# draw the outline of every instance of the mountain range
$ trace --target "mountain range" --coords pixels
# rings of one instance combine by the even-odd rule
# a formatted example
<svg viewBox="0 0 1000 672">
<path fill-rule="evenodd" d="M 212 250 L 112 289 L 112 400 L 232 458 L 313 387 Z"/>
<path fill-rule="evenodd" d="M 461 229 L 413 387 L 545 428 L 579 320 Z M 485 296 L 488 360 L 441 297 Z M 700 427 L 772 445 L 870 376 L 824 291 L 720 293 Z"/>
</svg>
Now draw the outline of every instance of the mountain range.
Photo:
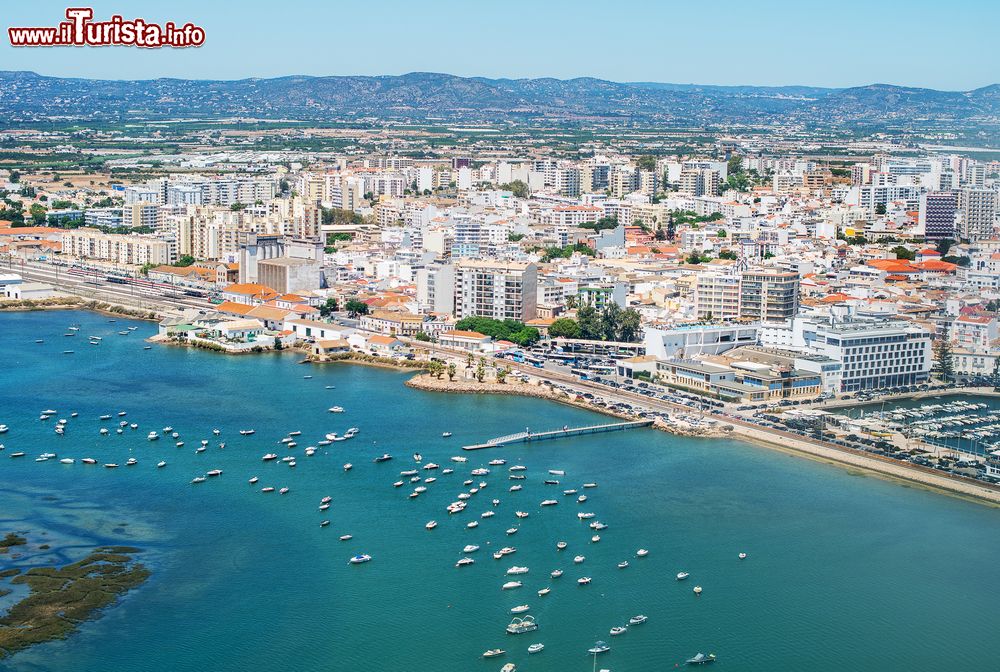
<svg viewBox="0 0 1000 672">
<path fill-rule="evenodd" d="M 591 78 L 493 79 L 418 72 L 395 76 L 290 76 L 264 79 L 208 80 L 166 78 L 147 80 L 106 80 L 51 77 L 25 71 L 0 71 L 0 118 L 20 122 L 64 116 L 114 120 L 136 118 L 249 116 L 274 118 L 341 119 L 368 117 L 421 120 L 435 119 L 497 121 L 531 118 L 556 121 L 593 120 L 701 124 L 757 124 L 790 123 L 842 125 L 931 125 L 954 122 L 995 123 L 1000 119 L 1000 84 L 959 92 L 878 84 L 842 89 L 802 86 L 720 86 L 642 82 L 623 83 Z"/>
</svg>

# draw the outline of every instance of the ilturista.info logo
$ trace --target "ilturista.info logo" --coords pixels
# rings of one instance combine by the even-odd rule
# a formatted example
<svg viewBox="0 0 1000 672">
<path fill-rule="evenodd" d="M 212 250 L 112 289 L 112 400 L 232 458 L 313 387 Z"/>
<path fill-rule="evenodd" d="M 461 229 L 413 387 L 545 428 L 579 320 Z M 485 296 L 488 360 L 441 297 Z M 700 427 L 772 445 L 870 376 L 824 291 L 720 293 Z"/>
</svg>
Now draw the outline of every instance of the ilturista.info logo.
<svg viewBox="0 0 1000 672">
<path fill-rule="evenodd" d="M 65 19 L 55 26 L 45 27 L 8 27 L 8 37 L 12 46 L 19 47 L 98 46 L 123 46 L 147 48 L 157 48 L 168 47 L 175 48 L 198 47 L 205 43 L 205 29 L 189 22 L 182 24 L 170 21 L 161 24 L 141 18 L 126 19 L 119 15 L 114 15 L 105 21 L 93 21 L 94 9 L 86 7 L 66 8 Z"/>
</svg>

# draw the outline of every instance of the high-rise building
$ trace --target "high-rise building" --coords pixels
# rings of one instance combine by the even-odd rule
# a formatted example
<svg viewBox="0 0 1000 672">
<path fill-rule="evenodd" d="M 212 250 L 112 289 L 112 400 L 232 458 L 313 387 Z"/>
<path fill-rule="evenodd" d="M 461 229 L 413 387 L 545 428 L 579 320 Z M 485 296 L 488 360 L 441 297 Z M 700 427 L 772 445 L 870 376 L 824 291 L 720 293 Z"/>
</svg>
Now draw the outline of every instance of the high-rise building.
<svg viewBox="0 0 1000 672">
<path fill-rule="evenodd" d="M 933 241 L 955 238 L 958 204 L 958 195 L 950 190 L 941 192 L 930 192 L 921 196 L 918 218 L 919 225 L 923 228 L 926 241 Z"/>
<path fill-rule="evenodd" d="M 991 189 L 968 188 L 959 192 L 960 232 L 962 238 L 972 241 L 991 238 L 994 234 L 994 229 L 997 213 L 998 192 Z"/>
<path fill-rule="evenodd" d="M 463 260 L 455 264 L 455 317 L 459 319 L 472 316 L 479 316 L 502 320 L 511 319 L 525 321 L 536 318 L 537 268 L 534 264 L 526 263 Z"/>
<path fill-rule="evenodd" d="M 790 272 L 751 270 L 740 274 L 740 306 L 739 310 L 741 318 L 764 322 L 783 322 L 792 319 L 798 311 L 799 303 L 799 274 Z"/>
</svg>

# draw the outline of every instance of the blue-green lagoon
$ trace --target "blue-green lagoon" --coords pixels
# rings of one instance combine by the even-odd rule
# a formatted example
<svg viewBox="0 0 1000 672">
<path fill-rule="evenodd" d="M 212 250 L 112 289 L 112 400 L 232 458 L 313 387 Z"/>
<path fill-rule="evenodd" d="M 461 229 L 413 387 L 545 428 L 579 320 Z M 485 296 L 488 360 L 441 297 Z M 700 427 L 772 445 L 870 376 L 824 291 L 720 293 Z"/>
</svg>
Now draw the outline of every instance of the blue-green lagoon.
<svg viewBox="0 0 1000 672">
<path fill-rule="evenodd" d="M 143 349 L 155 326 L 83 312 L 0 313 L 0 422 L 11 427 L 0 439 L 0 533 L 19 531 L 31 540 L 20 558 L 0 554 L 0 568 L 64 564 L 105 543 L 136 546 L 152 577 L 65 640 L 45 643 L 0 660 L 0 670 L 76 672 L 280 669 L 494 671 L 509 661 L 525 672 L 591 670 L 587 648 L 600 638 L 613 646 L 597 663 L 616 672 L 669 669 L 699 651 L 716 653 L 722 670 L 982 670 L 996 667 L 1000 611 L 1000 511 L 984 506 L 734 441 L 688 439 L 645 430 L 467 453 L 468 463 L 451 462 L 462 445 L 521 430 L 595 423 L 603 418 L 580 409 L 528 398 L 434 394 L 405 388 L 406 373 L 350 365 L 304 366 L 293 353 L 235 357 L 165 346 Z M 505 635 L 512 607 L 527 603 L 541 627 L 528 635 Z M 459 515 L 445 512 L 470 479 L 488 482 Z M 403 470 L 438 479 L 412 500 L 413 483 L 393 488 Z M 355 426 L 360 435 L 304 455 L 305 447 Z M 613 638 L 608 630 L 641 612 L 649 621 Z M 580 510 L 609 525 L 597 544 Z M 466 544 L 480 544 L 473 566 L 455 568 Z M 481 478 L 468 473 L 496 457 L 508 460 Z M 46 451 L 77 459 L 73 465 L 33 459 Z M 268 452 L 296 456 L 296 466 L 260 459 Z M 507 480 L 512 464 L 527 465 L 524 481 Z M 115 434 L 120 412 L 139 428 Z M 505 657 L 482 660 L 481 653 L 496 646 L 507 650 Z M 145 437 L 172 426 L 181 439 Z M 195 485 L 190 481 L 214 468 L 224 474 Z M 570 487 L 589 496 L 583 505 L 561 491 Z M 505 577 L 512 564 L 531 568 L 525 576 Z M 279 442 L 292 431 L 301 431 L 292 450 Z M 514 546 L 516 553 L 494 561 L 492 551 Z M 52 431 L 58 418 L 68 419 L 64 437 Z M 260 492 L 264 486 L 289 487 L 287 495 Z M 502 592 L 503 582 L 518 578 L 525 586 Z M 364 565 L 348 564 L 360 552 L 374 557 Z M 0 601 L 0 610 L 24 594 L 16 591 Z M 373 458 L 387 451 L 396 459 L 376 465 Z M 543 652 L 528 656 L 527 646 L 544 642 Z M 59 411 L 51 420 L 38 420 L 46 408 Z M 330 510 L 317 510 L 324 496 L 332 497 Z"/>
</svg>

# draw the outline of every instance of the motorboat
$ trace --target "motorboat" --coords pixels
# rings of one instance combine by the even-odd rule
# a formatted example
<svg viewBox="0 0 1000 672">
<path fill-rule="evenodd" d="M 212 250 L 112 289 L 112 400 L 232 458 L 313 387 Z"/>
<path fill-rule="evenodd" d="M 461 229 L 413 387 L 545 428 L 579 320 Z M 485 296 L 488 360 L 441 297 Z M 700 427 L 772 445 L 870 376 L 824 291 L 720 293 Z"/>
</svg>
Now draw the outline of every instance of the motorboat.
<svg viewBox="0 0 1000 672">
<path fill-rule="evenodd" d="M 620 569 L 624 569 L 629 567 L 629 562 L 627 561 L 623 561 L 619 563 L 618 562 L 617 567 Z"/>
<path fill-rule="evenodd" d="M 495 516 L 495 512 L 491 510 L 487 510 L 481 514 L 481 518 L 487 518 Z"/>
<path fill-rule="evenodd" d="M 563 541 L 558 541 L 560 542 L 557 542 L 556 546 L 558 550 L 563 550 L 568 546 L 567 542 Z"/>
<path fill-rule="evenodd" d="M 404 486 L 404 481 L 400 480 L 393 483 L 394 488 L 395 487 L 401 487 L 403 484 Z"/>
<path fill-rule="evenodd" d="M 194 484 L 205 482 L 208 478 L 204 476 L 200 476 L 193 479 L 192 479 L 191 483 Z"/>
<path fill-rule="evenodd" d="M 585 495 L 579 495 L 576 502 L 581 503 L 587 501 L 587 496 Z"/>
<path fill-rule="evenodd" d="M 559 476 L 564 476 L 566 471 L 562 470 L 554 470 L 550 469 L 548 472 L 549 474 Z"/>
<path fill-rule="evenodd" d="M 346 473 L 346 471 L 350 471 L 353 467 L 353 463 L 346 463 L 343 465 L 343 469 Z"/>
<path fill-rule="evenodd" d="M 550 575 L 553 578 L 558 578 L 562 576 L 564 572 L 560 569 L 556 569 L 551 572 Z"/>
<path fill-rule="evenodd" d="M 99 432 L 102 435 L 107 435 L 109 434 L 109 430 L 106 428 L 101 428 Z"/>
<path fill-rule="evenodd" d="M 414 469 L 410 469 L 412 470 L 405 470 L 400 472 L 400 476 L 407 477 L 412 477 L 418 474 L 418 471 Z"/>
<path fill-rule="evenodd" d="M 5 424 L 0 424 L 0 434 L 5 433 L 9 431 L 9 427 Z"/>
<path fill-rule="evenodd" d="M 393 459 L 391 455 L 387 453 L 384 454 L 378 457 L 374 458 L 374 462 L 379 463 L 387 461 Z"/>
<path fill-rule="evenodd" d="M 575 555 L 573 562 L 576 564 L 580 564 L 584 562 L 585 560 L 585 556 L 581 555 L 577 555 L 576 557 Z"/>
<path fill-rule="evenodd" d="M 108 420 L 112 418 L 112 416 L 108 414 L 103 415 L 99 416 L 99 421 L 104 421 Z"/>
<path fill-rule="evenodd" d="M 637 615 L 629 619 L 629 625 L 637 625 L 645 623 L 648 619 L 648 617 L 644 615 Z"/>
<path fill-rule="evenodd" d="M 528 468 L 527 467 L 523 465 L 514 465 L 509 468 L 509 472 L 524 471 Z"/>
<path fill-rule="evenodd" d="M 425 470 L 431 470 L 438 469 L 439 465 L 435 463 L 431 462 L 426 464 L 421 467 Z"/>
<path fill-rule="evenodd" d="M 591 512 L 579 512 L 577 515 L 578 518 L 582 520 L 587 519 L 594 518 L 595 514 Z"/>
<path fill-rule="evenodd" d="M 283 487 L 278 490 L 279 494 L 283 495 L 288 493 L 289 492 L 289 488 L 287 487 Z"/>
<path fill-rule="evenodd" d="M 220 469 L 214 469 L 207 472 L 206 473 L 207 476 L 211 477 L 215 477 L 219 476 L 224 472 Z"/>
<path fill-rule="evenodd" d="M 167 464 L 166 462 L 161 460 L 161 461 L 156 464 L 157 468 L 162 468 L 168 465 Z"/>
<path fill-rule="evenodd" d="M 467 462 L 467 458 L 463 456 L 451 456 L 450 460 L 457 463 L 463 463 Z"/>
<path fill-rule="evenodd" d="M 472 558 L 464 557 L 457 561 L 455 566 L 458 567 L 474 564 L 475 560 Z"/>
<path fill-rule="evenodd" d="M 147 436 L 147 440 L 152 441 L 158 440 L 160 438 L 158 433 L 154 431 L 150 431 Z"/>
<path fill-rule="evenodd" d="M 97 460 L 93 458 L 84 458 L 80 461 L 85 464 L 92 465 L 97 463 Z"/>
<path fill-rule="evenodd" d="M 254 429 L 245 429 L 241 430 L 239 430 L 240 435 L 247 436 L 252 435 L 256 432 L 255 431 Z"/>
<path fill-rule="evenodd" d="M 563 494 L 569 496 L 577 494 L 578 491 L 575 489 L 568 489 L 563 491 Z"/>
<path fill-rule="evenodd" d="M 261 489 L 262 494 L 263 493 L 271 493 L 275 491 L 275 488 L 272 486 L 266 486 Z"/>
<path fill-rule="evenodd" d="M 639 548 L 636 553 L 637 557 L 644 557 L 648 556 L 649 552 L 647 549 Z"/>
<path fill-rule="evenodd" d="M 523 585 L 521 581 L 510 581 L 502 584 L 502 590 L 507 590 L 519 588 Z"/>
<path fill-rule="evenodd" d="M 557 505 L 559 501 L 551 499 L 547 499 L 549 500 L 543 500 L 540 505 L 541 506 L 548 506 Z"/>
<path fill-rule="evenodd" d="M 476 468 L 469 473 L 474 476 L 484 476 L 489 474 L 490 470 L 486 468 Z"/>
<path fill-rule="evenodd" d="M 344 411 L 343 407 L 339 406 L 334 406 L 330 408 L 329 407 L 329 412 L 334 413 L 343 413 Z"/>
<path fill-rule="evenodd" d="M 372 556 L 365 554 L 360 554 L 352 557 L 349 562 L 352 564 L 361 564 L 366 563 L 372 560 Z"/>
<path fill-rule="evenodd" d="M 602 530 L 607 529 L 608 525 L 598 521 L 594 521 L 589 526 L 590 528 L 598 531 Z"/>
<path fill-rule="evenodd" d="M 686 660 L 685 663 L 691 665 L 700 665 L 715 662 L 716 658 L 715 654 L 704 654 L 699 652 L 694 656 Z"/>
<path fill-rule="evenodd" d="M 544 596 L 550 593 L 551 589 L 547 587 L 538 591 L 538 593 L 537 593 L 539 597 Z"/>
<path fill-rule="evenodd" d="M 463 553 L 470 553 L 478 551 L 480 549 L 480 545 L 470 544 L 463 547 Z"/>
<path fill-rule="evenodd" d="M 510 474 L 508 477 L 509 480 L 526 480 L 526 476 L 525 476 L 521 474 Z"/>
<path fill-rule="evenodd" d="M 452 436 L 453 435 L 452 432 L 449 432 L 447 431 L 442 433 L 442 437 L 444 438 L 448 438 Z"/>
<path fill-rule="evenodd" d="M 588 654 L 595 655 L 599 654 L 604 653 L 610 650 L 610 646 L 606 642 L 602 641 L 597 641 L 594 646 L 588 649 Z"/>
<path fill-rule="evenodd" d="M 134 458 L 129 458 L 126 462 L 126 466 L 133 466 L 137 464 L 137 459 L 133 457 Z"/>
<path fill-rule="evenodd" d="M 255 484 L 259 481 L 259 477 L 255 476 L 254 476 L 250 478 L 248 482 L 251 484 Z"/>
<path fill-rule="evenodd" d="M 700 586 L 695 586 L 693 589 L 693 593 L 697 595 L 700 595 L 703 591 L 702 587 Z"/>
<path fill-rule="evenodd" d="M 491 460 L 487 463 L 491 466 L 500 466 L 505 464 L 506 460 L 498 458 Z"/>
<path fill-rule="evenodd" d="M 688 578 L 690 574 L 687 572 L 681 571 L 683 572 L 679 572 L 676 576 L 676 581 L 680 581 L 684 580 Z"/>
<path fill-rule="evenodd" d="M 516 672 L 516 665 L 513 663 L 507 663 L 501 667 L 500 672 Z"/>
<path fill-rule="evenodd" d="M 454 470 L 450 468 L 446 468 L 442 470 L 442 474 L 444 474 L 446 475 L 454 473 Z"/>
<path fill-rule="evenodd" d="M 510 609 L 510 614 L 519 614 L 527 612 L 530 610 L 530 606 L 526 604 L 520 605 L 514 607 Z"/>
<path fill-rule="evenodd" d="M 509 492 L 514 492 L 519 491 L 524 487 L 520 485 L 514 485 L 509 488 Z"/>
<path fill-rule="evenodd" d="M 18 451 L 20 452 L 15 452 L 10 454 L 10 458 L 16 458 L 25 456 L 25 452 L 22 452 Z"/>
<path fill-rule="evenodd" d="M 521 575 L 529 573 L 529 567 L 513 566 L 506 571 L 506 575 Z"/>
<path fill-rule="evenodd" d="M 478 521 L 469 521 L 471 522 L 467 523 L 467 528 L 470 529 L 477 527 L 478 527 L 479 523 Z"/>
<path fill-rule="evenodd" d="M 627 627 L 623 626 L 615 626 L 610 629 L 610 635 L 615 636 L 621 635 L 627 633 Z"/>
<path fill-rule="evenodd" d="M 530 514 L 528 512 L 520 511 L 515 511 L 515 516 L 520 519 L 528 518 Z"/>
<path fill-rule="evenodd" d="M 324 520 L 320 522 L 320 527 L 325 527 L 329 525 L 330 523 L 330 521 L 328 520 Z"/>
<path fill-rule="evenodd" d="M 506 531 L 507 536 L 511 536 L 517 533 L 519 528 L 515 527 L 511 527 L 513 528 L 508 528 Z"/>
<path fill-rule="evenodd" d="M 512 547 L 504 547 L 499 550 L 493 553 L 494 559 L 500 559 L 505 556 L 516 552 L 517 549 Z"/>
<path fill-rule="evenodd" d="M 745 552 L 741 552 L 738 554 L 738 558 L 741 560 L 745 559 L 747 558 L 747 554 Z"/>
<path fill-rule="evenodd" d="M 545 485 L 559 485 L 560 482 L 557 480 L 548 479 L 543 481 L 544 486 Z"/>
<path fill-rule="evenodd" d="M 601 538 L 600 536 L 596 534 L 592 536 L 591 541 L 592 543 L 596 543 L 600 542 Z"/>
<path fill-rule="evenodd" d="M 500 656 L 505 654 L 506 652 L 505 650 L 497 648 L 498 649 L 492 649 L 485 651 L 482 655 L 483 658 L 491 658 Z"/>
<path fill-rule="evenodd" d="M 591 482 L 589 483 L 584 483 L 583 486 L 585 488 L 596 488 L 598 484 Z"/>
<path fill-rule="evenodd" d="M 426 522 L 425 529 L 430 530 L 431 530 L 437 527 L 437 522 L 432 520 L 427 523 Z"/>
<path fill-rule="evenodd" d="M 323 503 L 319 505 L 318 510 L 323 511 L 325 511 L 329 509 L 331 505 L 330 503 Z"/>
<path fill-rule="evenodd" d="M 528 653 L 533 654 L 541 652 L 544 648 L 544 644 L 540 643 L 536 643 L 528 646 Z"/>
<path fill-rule="evenodd" d="M 348 541 L 352 539 L 354 535 L 348 534 L 344 534 L 339 537 L 340 542 L 341 541 Z"/>
<path fill-rule="evenodd" d="M 506 629 L 507 633 L 512 634 L 520 634 L 533 631 L 538 629 L 538 625 L 533 617 L 529 615 L 522 617 L 514 617 Z"/>
</svg>

